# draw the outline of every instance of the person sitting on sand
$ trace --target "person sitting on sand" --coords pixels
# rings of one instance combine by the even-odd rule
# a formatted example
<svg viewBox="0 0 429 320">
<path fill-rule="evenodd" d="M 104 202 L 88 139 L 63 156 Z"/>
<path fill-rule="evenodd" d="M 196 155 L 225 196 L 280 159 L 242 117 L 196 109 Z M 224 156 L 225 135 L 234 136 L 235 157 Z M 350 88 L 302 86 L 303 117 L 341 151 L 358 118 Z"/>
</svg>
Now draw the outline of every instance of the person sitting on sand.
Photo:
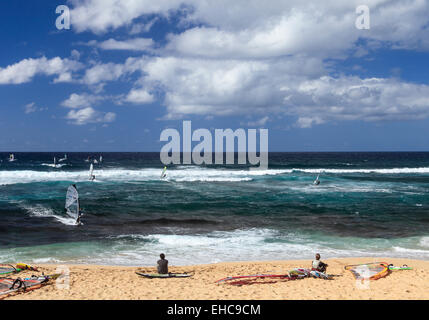
<svg viewBox="0 0 429 320">
<path fill-rule="evenodd" d="M 161 274 L 168 274 L 168 260 L 165 259 L 165 255 L 162 253 L 161 252 L 160 257 L 161 259 L 157 261 L 158 266 L 157 267 L 158 273 Z"/>
<path fill-rule="evenodd" d="M 323 263 L 320 259 L 320 255 L 318 252 L 315 257 L 316 259 L 317 260 L 313 260 L 312 265 L 312 269 L 313 271 L 317 271 L 325 273 L 328 266 L 327 264 Z"/>
</svg>

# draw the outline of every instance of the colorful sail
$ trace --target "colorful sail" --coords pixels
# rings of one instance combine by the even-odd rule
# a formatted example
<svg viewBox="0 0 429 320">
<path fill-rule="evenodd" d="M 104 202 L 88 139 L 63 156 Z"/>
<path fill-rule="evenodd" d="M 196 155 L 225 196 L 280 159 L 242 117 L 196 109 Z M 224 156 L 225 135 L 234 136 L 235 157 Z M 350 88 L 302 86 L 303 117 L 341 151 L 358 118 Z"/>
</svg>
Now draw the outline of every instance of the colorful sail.
<svg viewBox="0 0 429 320">
<path fill-rule="evenodd" d="M 375 262 L 373 263 L 368 263 L 364 264 L 352 265 L 345 266 L 345 270 L 351 271 L 356 280 L 376 280 L 386 276 L 389 272 L 389 268 L 387 263 L 383 262 Z"/>
<path fill-rule="evenodd" d="M 284 275 L 266 274 L 256 274 L 254 275 L 235 276 L 223 278 L 219 280 L 216 281 L 216 283 L 220 283 L 224 282 L 233 281 L 244 279 L 257 278 L 274 278 L 289 279 L 292 277 L 288 275 Z"/>
<path fill-rule="evenodd" d="M 39 288 L 49 280 L 45 277 L 41 277 L 40 279 L 22 279 L 18 278 L 16 279 L 4 278 L 0 278 L 0 299 L 4 299 L 9 295 L 13 293 L 20 292 L 24 292 L 32 290 Z"/>
<path fill-rule="evenodd" d="M 15 273 L 21 271 L 21 270 L 16 268 L 11 265 L 0 265 L 0 275 L 10 274 L 11 273 Z"/>
</svg>

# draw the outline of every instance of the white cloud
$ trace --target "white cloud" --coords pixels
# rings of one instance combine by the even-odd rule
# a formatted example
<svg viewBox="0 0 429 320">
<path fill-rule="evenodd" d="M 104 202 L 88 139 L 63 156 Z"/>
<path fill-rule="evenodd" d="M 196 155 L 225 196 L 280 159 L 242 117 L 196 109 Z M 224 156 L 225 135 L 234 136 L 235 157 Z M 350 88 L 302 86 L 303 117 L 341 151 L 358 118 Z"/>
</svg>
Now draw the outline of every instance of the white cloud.
<svg viewBox="0 0 429 320">
<path fill-rule="evenodd" d="M 167 118 L 173 118 L 188 114 L 215 115 L 243 114 L 256 112 L 261 114 L 279 109 L 283 104 L 284 96 L 283 87 L 285 83 L 305 80 L 309 78 L 316 78 L 325 72 L 321 60 L 313 59 L 304 59 L 294 58 L 272 61 L 254 60 L 250 61 L 238 60 L 222 60 L 190 59 L 167 57 L 163 58 L 159 57 L 150 60 L 141 66 L 144 76 L 141 81 L 147 88 L 160 87 L 165 91 L 165 104 L 168 110 Z"/>
<path fill-rule="evenodd" d="M 85 71 L 84 75 L 80 82 L 87 85 L 94 87 L 98 90 L 100 86 L 107 82 L 112 81 L 116 81 L 120 79 L 124 76 L 128 75 L 136 71 L 142 71 L 143 67 L 146 63 L 147 59 L 145 58 L 137 58 L 129 57 L 124 64 L 116 63 L 97 63 Z"/>
<path fill-rule="evenodd" d="M 34 113 L 35 112 L 47 110 L 47 108 L 39 107 L 37 107 L 35 102 L 32 102 L 24 106 L 24 110 L 26 114 Z"/>
<path fill-rule="evenodd" d="M 37 111 L 37 108 L 34 102 L 30 103 L 25 106 L 25 113 L 27 114 L 32 113 Z"/>
<path fill-rule="evenodd" d="M 269 121 L 269 117 L 267 116 L 266 116 L 256 121 L 249 121 L 247 124 L 248 126 L 253 127 L 259 127 L 263 126 Z"/>
<path fill-rule="evenodd" d="M 133 23 L 131 27 L 131 29 L 129 33 L 132 35 L 136 34 L 145 33 L 149 32 L 152 27 L 159 19 L 158 17 L 153 18 L 153 19 L 146 23 Z"/>
<path fill-rule="evenodd" d="M 94 95 L 85 94 L 80 94 L 72 93 L 69 97 L 69 98 L 65 100 L 60 104 L 65 107 L 74 109 L 79 108 L 86 108 L 92 106 L 100 101 L 104 99 L 103 97 Z"/>
<path fill-rule="evenodd" d="M 286 105 L 288 114 L 298 116 L 297 126 L 308 127 L 328 121 L 339 121 L 358 120 L 369 121 L 392 120 L 409 120 L 422 119 L 429 116 L 429 86 L 402 82 L 396 79 L 373 78 L 363 79 L 356 77 L 347 77 L 335 78 L 324 76 L 319 79 L 302 82 L 296 88 L 289 90 Z"/>
<path fill-rule="evenodd" d="M 120 50 L 141 51 L 148 51 L 153 47 L 154 43 L 152 39 L 148 38 L 136 38 L 119 41 L 112 38 L 99 43 L 95 41 L 92 41 L 88 44 L 93 45 L 104 50 Z"/>
<path fill-rule="evenodd" d="M 106 123 L 113 122 L 116 118 L 116 114 L 111 112 L 103 113 L 104 112 L 99 112 L 90 107 L 77 110 L 70 110 L 66 117 L 72 124 L 79 125 L 84 125 L 90 123 Z"/>
<path fill-rule="evenodd" d="M 37 111 L 37 109 L 34 102 L 30 103 L 25 106 L 25 113 L 27 114 L 32 113 Z"/>
<path fill-rule="evenodd" d="M 168 113 L 166 118 L 180 118 L 186 115 L 262 115 L 266 117 L 272 114 L 281 114 L 297 117 L 297 126 L 306 128 L 329 121 L 361 120 L 365 121 L 421 119 L 429 116 L 429 86 L 402 82 L 398 79 L 378 78 L 362 79 L 358 77 L 348 76 L 331 77 L 325 76 L 326 72 L 321 61 L 297 58 L 266 60 L 222 60 L 190 59 L 167 57 L 157 57 L 142 64 L 144 76 L 140 81 L 148 88 L 159 86 L 165 90 L 165 103 Z M 268 121 L 268 117 L 260 120 Z"/>
<path fill-rule="evenodd" d="M 71 52 L 71 58 L 75 60 L 79 60 L 80 58 L 80 52 L 78 50 L 74 49 Z"/>
<path fill-rule="evenodd" d="M 153 95 L 149 93 L 146 89 L 132 89 L 126 97 L 124 101 L 136 104 L 144 104 L 151 103 L 155 100 Z"/>
<path fill-rule="evenodd" d="M 117 80 L 123 75 L 124 71 L 124 65 L 111 63 L 104 64 L 98 64 L 86 70 L 83 80 L 84 83 L 90 85 L 94 85 L 98 84 L 102 82 Z"/>
<path fill-rule="evenodd" d="M 179 118 L 191 114 L 204 116 L 245 115 L 259 116 L 262 126 L 273 113 L 296 117 L 296 126 L 305 128 L 331 121 L 361 120 L 366 121 L 416 119 L 428 117 L 428 86 L 401 82 L 396 79 L 369 79 L 339 75 L 332 77 L 327 76 L 334 68 L 332 62 L 327 63 L 326 58 L 362 57 L 382 47 L 429 50 L 429 30 L 426 26 L 429 13 L 429 4 L 423 0 L 372 0 L 366 1 L 371 11 L 371 30 L 359 30 L 355 28 L 355 8 L 363 3 L 359 0 L 339 2 L 332 0 L 321 1 L 273 0 L 263 3 L 259 0 L 213 1 L 187 0 L 180 1 L 88 0 L 73 0 L 72 25 L 78 32 L 87 31 L 103 33 L 122 27 L 129 27 L 137 18 L 153 14 L 166 16 L 187 6 L 193 7 L 182 18 L 183 23 L 195 22 L 199 25 L 177 34 L 168 35 L 166 47 L 158 50 L 159 57 L 130 58 L 123 64 L 106 63 L 97 64 L 86 71 L 81 83 L 92 86 L 101 85 L 107 81 L 126 79 L 129 74 L 138 71 L 141 75 L 134 87 L 123 100 L 132 103 L 150 103 L 156 98 L 150 93 L 159 90 L 165 93 L 166 118 Z M 154 45 L 142 37 L 120 41 L 113 39 L 91 44 L 109 50 L 149 50 Z M 138 22 L 132 33 L 140 31 L 143 26 Z"/>
<path fill-rule="evenodd" d="M 190 52 L 191 44 L 196 45 L 195 52 L 212 55 L 224 49 L 228 52 L 244 55 L 251 53 L 262 55 L 265 46 L 267 55 L 289 54 L 298 52 L 315 54 L 320 50 L 324 54 L 353 47 L 356 40 L 361 39 L 378 40 L 397 47 L 418 47 L 429 49 L 428 29 L 426 28 L 429 5 L 425 0 L 391 0 L 371 0 L 365 1 L 371 11 L 371 27 L 369 31 L 355 29 L 355 22 L 357 15 L 355 11 L 356 7 L 362 4 L 362 0 L 353 0 L 342 2 L 331 0 L 320 1 L 272 0 L 267 3 L 256 0 L 225 0 L 211 1 L 189 0 L 160 0 L 156 1 L 144 0 L 139 1 L 131 0 L 74 0 L 75 8 L 71 11 L 73 27 L 79 32 L 89 30 L 96 33 L 101 33 L 131 24 L 136 18 L 156 14 L 163 16 L 182 10 L 185 6 L 192 7 L 182 19 L 186 22 L 195 22 L 206 27 L 191 29 L 180 35 L 173 41 L 180 51 Z M 215 53 L 209 50 L 214 49 Z"/>
<path fill-rule="evenodd" d="M 62 59 L 58 57 L 48 59 L 45 57 L 35 59 L 29 58 L 8 66 L 4 68 L 0 68 L 0 84 L 20 84 L 29 82 L 37 75 L 45 75 L 50 76 L 55 75 L 59 76 L 53 82 L 65 82 L 71 81 L 71 72 L 79 69 L 83 66 L 79 62 L 67 59 Z"/>
<path fill-rule="evenodd" d="M 322 124 L 324 121 L 320 118 L 318 116 L 314 116 L 312 117 L 299 117 L 297 121 L 296 120 L 296 125 L 301 128 L 309 128 L 313 126 L 315 124 Z"/>
<path fill-rule="evenodd" d="M 155 1 L 151 0 L 99 0 L 72 0 L 74 7 L 71 11 L 71 18 L 72 26 L 77 32 L 81 32 L 89 30 L 95 33 L 103 33 L 109 30 L 113 30 L 123 26 L 128 25 L 135 19 L 146 14 L 155 14 L 168 15 L 168 11 L 172 9 L 178 9 L 183 2 L 182 0 L 159 0 Z"/>
</svg>

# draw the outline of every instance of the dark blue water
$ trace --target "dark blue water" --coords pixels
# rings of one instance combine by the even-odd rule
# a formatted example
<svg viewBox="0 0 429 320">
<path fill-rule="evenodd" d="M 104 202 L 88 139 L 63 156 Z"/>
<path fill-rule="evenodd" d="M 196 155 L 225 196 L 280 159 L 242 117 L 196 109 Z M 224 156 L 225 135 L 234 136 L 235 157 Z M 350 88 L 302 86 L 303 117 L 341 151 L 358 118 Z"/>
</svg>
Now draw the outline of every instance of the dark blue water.
<svg viewBox="0 0 429 320">
<path fill-rule="evenodd" d="M 55 168 L 52 157 L 61 158 L 65 153 L 15 153 L 16 161 L 8 162 L 9 154 L 3 153 L 0 157 L 0 262 L 58 262 L 118 264 L 151 264 L 155 256 L 162 251 L 178 264 L 206 263 L 219 261 L 310 258 L 318 250 L 325 257 L 356 256 L 389 256 L 425 259 L 429 258 L 429 153 L 270 153 L 268 170 L 251 170 L 246 166 L 169 166 L 167 179 L 160 180 L 162 166 L 158 153 L 67 153 L 68 159 Z M 77 184 L 84 212 L 83 226 L 76 227 L 73 220 L 64 213 L 65 192 L 72 182 Z M 85 161 L 89 156 L 97 160 L 101 154 L 103 158 L 102 164 L 94 164 L 96 182 L 89 181 L 89 162 Z M 321 185 L 314 186 L 313 181 L 320 172 Z"/>
</svg>

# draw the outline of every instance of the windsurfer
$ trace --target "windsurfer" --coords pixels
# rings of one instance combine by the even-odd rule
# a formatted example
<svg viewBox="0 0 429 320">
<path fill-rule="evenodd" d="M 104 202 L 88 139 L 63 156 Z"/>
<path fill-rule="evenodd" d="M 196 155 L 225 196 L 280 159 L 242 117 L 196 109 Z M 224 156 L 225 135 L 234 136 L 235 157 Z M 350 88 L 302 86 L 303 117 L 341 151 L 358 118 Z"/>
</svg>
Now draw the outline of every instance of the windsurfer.
<svg viewBox="0 0 429 320">
<path fill-rule="evenodd" d="M 319 185 L 320 183 L 319 176 L 321 175 L 319 174 L 316 179 L 313 183 L 315 185 Z"/>
<path fill-rule="evenodd" d="M 167 174 L 166 172 L 167 168 L 166 166 L 165 166 L 161 174 L 161 179 L 162 179 L 166 178 Z"/>
<path fill-rule="evenodd" d="M 312 261 L 312 269 L 313 271 L 317 271 L 325 273 L 328 266 L 329 265 L 324 263 L 319 259 L 321 258 L 319 253 L 317 253 L 315 257 L 315 260 Z"/>
<path fill-rule="evenodd" d="M 157 261 L 158 266 L 157 267 L 158 273 L 161 274 L 168 274 L 168 260 L 165 259 L 165 255 L 162 253 L 161 252 L 160 257 L 161 259 Z"/>
<path fill-rule="evenodd" d="M 83 211 L 79 211 L 79 214 L 76 221 L 76 225 L 81 225 L 82 224 L 80 220 L 81 220 L 82 212 Z"/>
<path fill-rule="evenodd" d="M 81 210 L 79 206 L 78 211 L 78 215 L 76 221 L 76 225 L 80 226 L 81 224 L 82 226 L 81 218 L 83 214 L 82 210 Z M 77 190 L 77 188 L 75 184 L 71 185 Z M 94 177 L 95 179 L 95 176 Z"/>
</svg>

